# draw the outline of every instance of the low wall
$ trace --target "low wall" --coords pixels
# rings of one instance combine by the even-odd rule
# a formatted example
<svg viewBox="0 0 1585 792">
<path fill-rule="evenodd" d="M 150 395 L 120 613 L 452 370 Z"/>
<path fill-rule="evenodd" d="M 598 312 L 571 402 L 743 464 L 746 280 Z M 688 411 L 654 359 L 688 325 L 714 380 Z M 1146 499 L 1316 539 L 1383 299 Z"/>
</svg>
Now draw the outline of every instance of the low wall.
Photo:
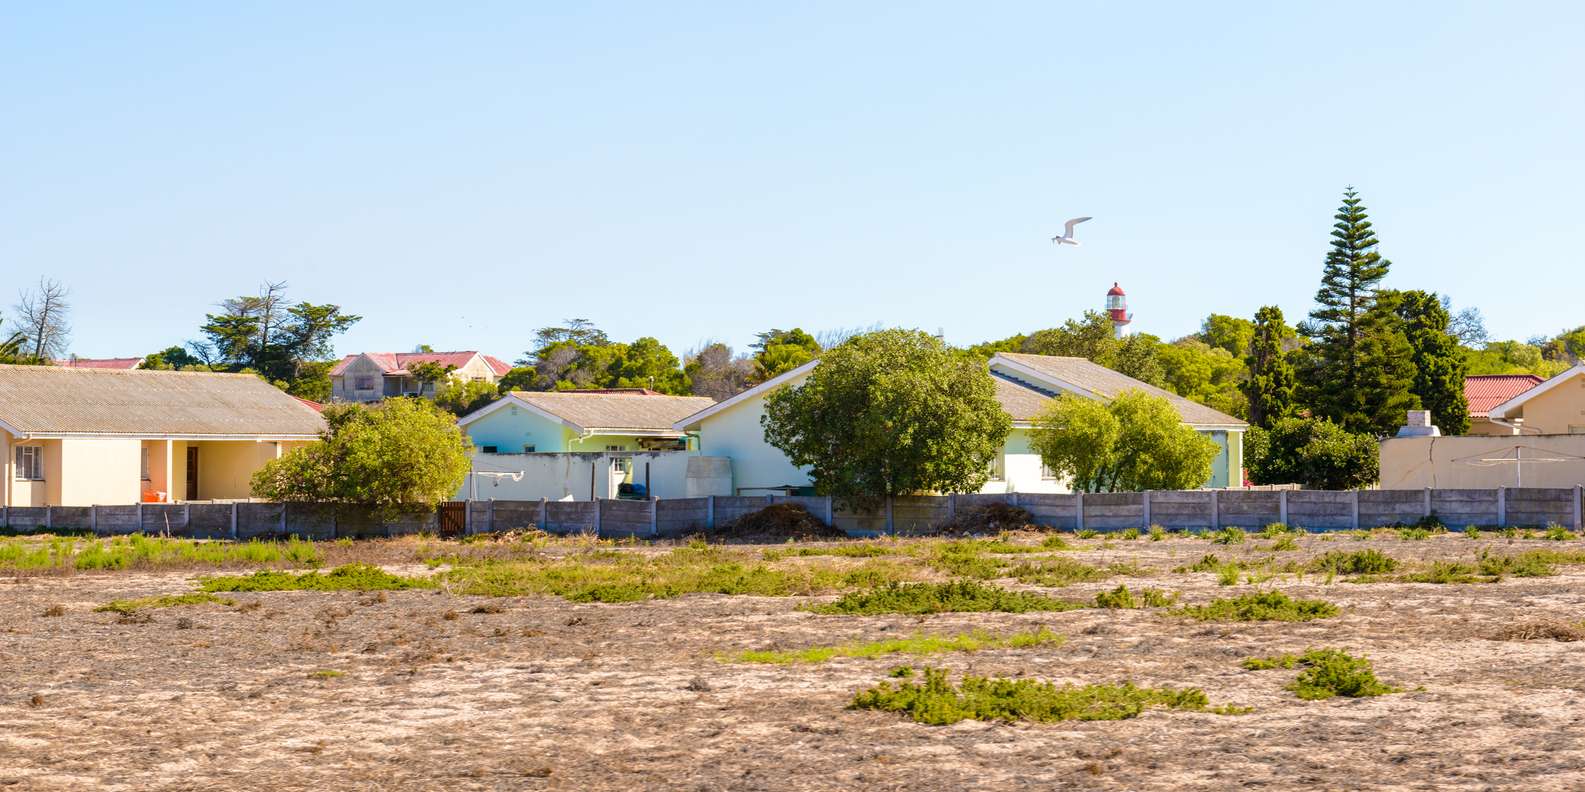
<svg viewBox="0 0 1585 792">
<path fill-rule="evenodd" d="M 1585 482 L 1585 434 L 1560 435 L 1409 437 L 1382 440 L 1379 447 L 1381 489 L 1494 489 L 1498 487 L 1551 488 L 1572 488 Z"/>
<path fill-rule="evenodd" d="M 1171 529 L 1259 528 L 1277 521 L 1314 532 L 1413 523 L 1432 516 L 1452 528 L 1562 525 L 1581 531 L 1585 486 L 1562 488 L 1521 488 L 1330 491 L 1302 490 L 1216 490 L 1062 494 L 1013 493 L 893 497 L 870 509 L 846 509 L 830 498 L 797 496 L 724 496 L 638 500 L 471 501 L 464 508 L 467 533 L 537 529 L 560 534 L 583 533 L 614 537 L 677 537 L 707 533 L 742 516 L 777 503 L 799 504 L 821 521 L 853 535 L 927 534 L 964 511 L 996 503 L 1027 509 L 1034 524 L 1065 530 L 1086 529 L 1109 531 L 1158 525 Z M 38 530 L 91 531 L 105 536 L 140 532 L 193 538 L 242 539 L 294 536 L 316 539 L 382 537 L 439 532 L 439 514 L 432 512 L 376 521 L 364 508 L 343 505 L 241 502 L 225 504 L 161 504 L 0 508 L 0 526 L 16 533 Z"/>
</svg>

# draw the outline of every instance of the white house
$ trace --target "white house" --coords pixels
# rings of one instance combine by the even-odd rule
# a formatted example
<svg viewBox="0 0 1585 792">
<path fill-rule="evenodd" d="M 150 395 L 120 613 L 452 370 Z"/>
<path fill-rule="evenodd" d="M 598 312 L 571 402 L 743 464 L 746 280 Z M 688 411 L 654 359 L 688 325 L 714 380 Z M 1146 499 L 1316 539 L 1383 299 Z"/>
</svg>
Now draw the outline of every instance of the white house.
<svg viewBox="0 0 1585 792">
<path fill-rule="evenodd" d="M 1070 484 L 1047 471 L 1030 444 L 1035 419 L 1053 396 L 1069 392 L 1087 398 L 1109 400 L 1127 390 L 1141 390 L 1167 399 L 1187 424 L 1216 441 L 1221 449 L 1206 487 L 1221 487 L 1241 485 L 1242 435 L 1248 426 L 1243 421 L 1081 358 L 1002 353 L 992 358 L 988 367 L 995 381 L 997 399 L 1012 420 L 1013 429 L 993 465 L 993 476 L 982 492 L 1071 492 Z M 694 434 L 700 456 L 730 458 L 734 493 L 805 492 L 811 485 L 808 470 L 793 465 L 782 452 L 765 442 L 762 424 L 765 397 L 780 387 L 797 387 L 809 376 L 819 361 L 812 361 L 676 422 L 674 428 Z"/>
</svg>

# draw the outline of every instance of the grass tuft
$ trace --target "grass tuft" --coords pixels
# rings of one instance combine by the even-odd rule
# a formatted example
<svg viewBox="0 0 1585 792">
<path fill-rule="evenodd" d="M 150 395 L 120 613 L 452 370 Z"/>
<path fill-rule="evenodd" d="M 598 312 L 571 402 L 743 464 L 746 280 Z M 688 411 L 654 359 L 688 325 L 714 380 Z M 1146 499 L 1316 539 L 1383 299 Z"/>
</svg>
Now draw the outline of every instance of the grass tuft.
<svg viewBox="0 0 1585 792">
<path fill-rule="evenodd" d="M 896 654 L 925 655 L 955 652 L 975 652 L 981 650 L 1061 645 L 1066 638 L 1042 627 L 1036 630 L 999 635 L 979 630 L 947 636 L 924 634 L 920 633 L 904 638 L 813 647 L 787 651 L 744 651 L 721 659 L 738 663 L 805 664 L 822 663 L 835 658 L 872 658 Z"/>
<path fill-rule="evenodd" d="M 833 615 L 918 614 L 952 612 L 1003 612 L 1062 611 L 1082 608 L 1081 604 L 1029 592 L 1015 592 L 969 580 L 962 580 L 945 583 L 893 583 L 873 589 L 848 593 L 832 603 L 803 606 L 813 613 Z"/>
<path fill-rule="evenodd" d="M 1205 535 L 1212 543 L 1225 545 L 1238 544 L 1243 544 L 1246 535 L 1245 531 L 1241 528 L 1230 526 L 1220 530 L 1209 532 Z"/>
<path fill-rule="evenodd" d="M 1307 567 L 1307 572 L 1322 572 L 1345 575 L 1380 574 L 1394 571 L 1400 565 L 1397 560 L 1374 549 L 1355 551 L 1331 551 L 1311 560 Z"/>
<path fill-rule="evenodd" d="M 389 573 L 378 567 L 364 564 L 348 564 L 336 568 L 328 573 L 308 572 L 300 574 L 278 571 L 261 571 L 247 576 L 213 576 L 200 579 L 200 589 L 205 592 L 254 592 L 308 590 L 315 591 L 362 591 L 434 588 L 437 583 L 432 579 L 399 576 Z"/>
<path fill-rule="evenodd" d="M 1178 594 L 1154 589 L 1144 589 L 1136 593 L 1129 590 L 1126 585 L 1120 585 L 1111 591 L 1096 593 L 1094 602 L 1096 608 L 1111 609 L 1135 609 L 1165 607 L 1175 604 L 1178 598 Z"/>
<path fill-rule="evenodd" d="M 1356 698 L 1383 695 L 1399 691 L 1380 682 L 1375 675 L 1371 661 L 1367 658 L 1351 656 L 1338 648 L 1311 649 L 1300 655 L 1289 654 L 1243 660 L 1241 666 L 1251 670 L 1303 668 L 1302 672 L 1287 688 L 1304 700 L 1322 700 L 1339 696 Z"/>
<path fill-rule="evenodd" d="M 112 612 L 120 614 L 130 614 L 142 610 L 208 604 L 216 604 L 228 606 L 236 604 L 234 600 L 217 596 L 211 593 L 191 593 L 180 595 L 169 595 L 115 600 L 95 608 L 94 612 Z"/>
<path fill-rule="evenodd" d="M 1173 613 L 1203 621 L 1233 622 L 1254 621 L 1305 621 L 1336 616 L 1340 611 L 1336 605 L 1322 600 L 1293 599 L 1281 591 L 1263 591 L 1250 593 L 1232 598 L 1219 598 L 1203 605 L 1191 605 L 1178 608 Z"/>
</svg>

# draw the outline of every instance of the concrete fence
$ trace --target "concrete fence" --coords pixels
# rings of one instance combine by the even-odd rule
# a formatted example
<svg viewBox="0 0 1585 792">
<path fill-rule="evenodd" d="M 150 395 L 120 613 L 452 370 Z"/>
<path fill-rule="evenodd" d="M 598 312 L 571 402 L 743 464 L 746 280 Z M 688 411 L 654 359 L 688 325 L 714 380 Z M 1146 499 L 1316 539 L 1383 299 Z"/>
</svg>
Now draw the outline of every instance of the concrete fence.
<svg viewBox="0 0 1585 792">
<path fill-rule="evenodd" d="M 1058 529 L 1110 531 L 1159 525 L 1169 529 L 1258 528 L 1278 522 L 1317 532 L 1413 523 L 1432 516 L 1450 527 L 1536 527 L 1554 523 L 1581 531 L 1585 487 L 1523 488 L 1330 491 L 1303 490 L 1224 490 L 1057 494 L 979 494 L 894 497 L 867 511 L 848 510 L 826 496 L 717 496 L 660 500 L 526 501 L 471 501 L 462 506 L 462 532 L 483 533 L 535 528 L 557 534 L 586 533 L 609 537 L 677 537 L 708 532 L 767 506 L 782 503 L 800 504 L 819 520 L 853 535 L 924 534 L 970 509 L 996 503 L 1027 509 L 1036 524 Z M 441 531 L 442 522 L 436 513 L 378 522 L 360 508 L 317 504 L 244 503 L 209 504 L 0 508 L 0 525 L 13 530 L 82 530 L 104 535 L 143 533 L 198 538 L 243 539 L 290 535 L 318 539 L 389 536 Z"/>
</svg>

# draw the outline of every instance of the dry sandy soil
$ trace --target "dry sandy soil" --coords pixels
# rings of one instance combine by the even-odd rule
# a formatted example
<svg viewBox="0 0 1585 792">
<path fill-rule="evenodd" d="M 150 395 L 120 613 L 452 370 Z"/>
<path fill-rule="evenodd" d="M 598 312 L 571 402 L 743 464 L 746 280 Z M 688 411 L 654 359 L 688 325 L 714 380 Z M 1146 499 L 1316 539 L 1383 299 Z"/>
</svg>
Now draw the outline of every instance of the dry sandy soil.
<svg viewBox="0 0 1585 792">
<path fill-rule="evenodd" d="M 553 597 L 487 598 L 418 591 L 379 594 L 288 592 L 233 595 L 242 607 L 210 605 L 152 611 L 152 620 L 133 624 L 92 608 L 110 599 L 191 591 L 193 571 L 0 578 L 0 789 L 51 790 L 241 789 L 876 790 L 1043 789 L 1169 790 L 1275 789 L 1585 789 L 1585 643 L 1490 640 L 1503 627 L 1544 617 L 1578 623 L 1585 615 L 1585 567 L 1563 567 L 1559 576 L 1468 585 L 1368 584 L 1281 579 L 1265 584 L 1344 606 L 1338 618 L 1304 623 L 1204 624 L 1155 610 L 863 617 L 821 616 L 794 609 L 809 598 L 694 596 L 629 604 L 572 604 Z M 1046 724 L 965 722 L 943 727 L 920 725 L 897 715 L 845 709 L 854 693 L 881 680 L 898 659 L 841 659 L 817 666 L 738 665 L 715 659 L 724 650 L 797 647 L 930 631 L 1033 629 L 1041 624 L 1068 637 L 1063 646 L 934 656 L 927 661 L 953 670 L 1081 683 L 1118 681 L 1203 688 L 1213 702 L 1253 707 L 1243 716 L 1152 710 L 1132 720 Z M 1283 689 L 1294 671 L 1243 671 L 1240 658 L 1330 645 L 1371 657 L 1382 680 L 1408 691 L 1376 698 L 1306 702 Z M 1132 560 L 1153 571 L 1149 579 L 1125 582 L 1180 591 L 1189 603 L 1227 594 L 1211 574 L 1168 572 L 1220 547 L 1193 538 L 1088 543 L 1074 557 L 1093 562 Z M 1478 547 L 1505 543 L 1446 535 L 1423 541 L 1303 538 L 1295 560 L 1331 549 L 1375 547 L 1398 557 L 1468 558 Z M 1062 596 L 1087 597 L 1115 581 L 1063 588 Z M 1559 546 L 1530 539 L 1511 549 Z M 1254 537 L 1235 553 L 1258 555 Z"/>
</svg>

